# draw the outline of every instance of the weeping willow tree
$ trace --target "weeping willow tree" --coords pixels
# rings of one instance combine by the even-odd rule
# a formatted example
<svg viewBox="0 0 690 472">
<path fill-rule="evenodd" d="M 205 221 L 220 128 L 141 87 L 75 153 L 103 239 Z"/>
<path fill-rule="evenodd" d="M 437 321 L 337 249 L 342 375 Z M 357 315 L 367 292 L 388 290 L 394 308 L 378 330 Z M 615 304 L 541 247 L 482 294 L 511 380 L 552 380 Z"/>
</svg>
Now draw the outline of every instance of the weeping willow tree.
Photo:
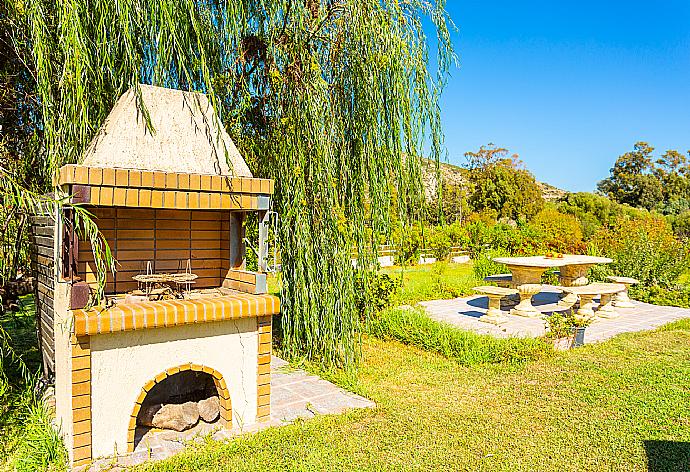
<svg viewBox="0 0 690 472">
<path fill-rule="evenodd" d="M 351 366 L 357 362 L 359 313 L 355 309 L 354 271 L 359 270 L 368 276 L 380 237 L 389 233 L 392 213 L 406 221 L 415 218 L 422 202 L 421 157 L 425 153 L 438 160 L 443 142 L 437 101 L 452 57 L 444 1 L 418 0 L 102 0 L 24 0 L 15 11 L 25 21 L 27 61 L 33 71 L 40 104 L 45 150 L 43 178 L 49 178 L 62 164 L 76 162 L 117 98 L 127 89 L 142 83 L 205 92 L 256 174 L 277 180 L 274 208 L 280 216 L 277 238 L 282 260 L 282 326 L 285 351 L 330 365 Z M 435 31 L 437 72 L 429 71 L 430 43 L 424 29 Z M 146 104 L 138 103 L 145 116 Z M 357 254 L 356 270 L 351 255 Z"/>
</svg>

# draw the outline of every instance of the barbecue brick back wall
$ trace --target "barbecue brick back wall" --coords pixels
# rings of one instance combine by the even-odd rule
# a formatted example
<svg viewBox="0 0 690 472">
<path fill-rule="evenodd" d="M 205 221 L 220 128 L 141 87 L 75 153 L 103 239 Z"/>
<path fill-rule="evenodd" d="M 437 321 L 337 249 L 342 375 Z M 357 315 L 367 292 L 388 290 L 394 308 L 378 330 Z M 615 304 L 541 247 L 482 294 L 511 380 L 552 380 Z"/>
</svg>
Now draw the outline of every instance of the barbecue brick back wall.
<svg viewBox="0 0 690 472">
<path fill-rule="evenodd" d="M 108 242 L 114 257 L 118 261 L 116 277 L 109 274 L 106 287 L 106 294 L 124 293 L 139 287 L 132 277 L 146 272 L 147 261 L 151 261 L 155 272 L 176 272 L 186 270 L 186 261 L 190 259 L 192 272 L 199 276 L 192 288 L 217 287 L 221 285 L 229 269 L 229 237 L 230 211 L 175 210 L 93 207 L 89 208 L 96 218 L 96 223 Z M 97 285 L 96 268 L 89 241 L 79 241 L 78 272 L 91 286 Z"/>
</svg>

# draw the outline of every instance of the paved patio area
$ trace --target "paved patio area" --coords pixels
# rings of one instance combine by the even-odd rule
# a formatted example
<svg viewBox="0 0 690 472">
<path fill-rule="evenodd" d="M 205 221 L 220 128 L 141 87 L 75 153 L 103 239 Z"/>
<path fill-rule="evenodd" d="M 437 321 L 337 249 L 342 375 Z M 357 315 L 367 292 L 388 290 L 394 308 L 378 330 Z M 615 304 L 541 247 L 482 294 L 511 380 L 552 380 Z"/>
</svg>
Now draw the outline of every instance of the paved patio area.
<svg viewBox="0 0 690 472">
<path fill-rule="evenodd" d="M 273 355 L 272 361 L 271 396 L 271 421 L 248 427 L 236 427 L 231 430 L 222 430 L 216 425 L 201 422 L 193 428 L 181 433 L 169 431 L 142 429 L 137 431 L 137 445 L 134 453 L 122 456 L 102 459 L 94 462 L 89 470 L 121 470 L 148 461 L 162 460 L 183 450 L 190 441 L 201 440 L 209 436 L 217 440 L 229 439 L 239 435 L 255 432 L 273 426 L 284 426 L 299 418 L 311 418 L 320 414 L 339 414 L 351 409 L 372 408 L 376 405 L 370 400 L 342 389 L 333 384 L 299 369 L 291 369 L 287 362 Z"/>
<path fill-rule="evenodd" d="M 479 317 L 486 313 L 488 298 L 482 295 L 448 300 L 439 300 L 419 303 L 433 319 L 446 322 L 463 329 L 483 334 L 488 334 L 498 337 L 537 337 L 545 334 L 545 324 L 542 319 L 513 316 L 506 312 L 508 320 L 499 326 L 479 321 Z M 585 343 L 594 343 L 610 338 L 620 333 L 650 330 L 675 320 L 686 318 L 690 318 L 690 310 L 673 307 L 657 306 L 639 302 L 634 302 L 637 307 L 629 309 L 617 309 L 621 316 L 616 319 L 600 319 L 593 322 L 586 330 Z M 564 309 L 557 305 L 560 292 L 553 287 L 546 287 L 542 292 L 533 298 L 533 305 L 546 316 Z"/>
</svg>

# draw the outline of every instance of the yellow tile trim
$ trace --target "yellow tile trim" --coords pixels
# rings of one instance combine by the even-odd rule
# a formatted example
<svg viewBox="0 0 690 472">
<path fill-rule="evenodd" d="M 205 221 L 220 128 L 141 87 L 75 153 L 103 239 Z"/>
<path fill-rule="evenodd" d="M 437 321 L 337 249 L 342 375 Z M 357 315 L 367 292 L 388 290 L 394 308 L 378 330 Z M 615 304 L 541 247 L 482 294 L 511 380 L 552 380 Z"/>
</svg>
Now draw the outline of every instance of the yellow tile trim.
<svg viewBox="0 0 690 472">
<path fill-rule="evenodd" d="M 73 409 L 73 422 L 75 423 L 86 420 L 91 418 L 91 409 L 92 408 L 88 407 L 87 408 L 75 409 Z"/>
<path fill-rule="evenodd" d="M 104 168 L 103 171 L 103 185 L 108 186 L 115 186 L 115 169 L 109 168 Z M 68 183 L 70 182 L 63 182 L 63 184 Z"/>
<path fill-rule="evenodd" d="M 89 169 L 89 185 L 95 185 L 99 186 L 103 184 L 103 168 L 98 168 L 93 167 Z"/>
<path fill-rule="evenodd" d="M 91 441 L 92 435 L 91 412 L 91 362 L 90 337 L 74 333 L 70 339 L 72 363 L 72 393 L 72 425 L 74 437 L 72 454 L 73 460 L 73 465 L 86 465 L 92 461 Z M 85 179 L 91 179 L 91 173 L 87 171 Z"/>
<path fill-rule="evenodd" d="M 277 297 L 265 294 L 261 295 L 239 293 L 208 299 L 167 301 L 147 302 L 129 305 L 124 304 L 105 309 L 101 307 L 95 307 L 89 310 L 73 310 L 75 334 L 79 336 L 118 332 L 151 328 L 174 326 L 205 322 L 222 321 L 243 318 L 250 318 L 278 314 L 280 310 L 280 301 Z M 260 342 L 270 342 L 270 332 L 260 334 Z M 83 362 L 78 364 L 81 369 L 89 366 Z M 183 313 L 187 316 L 174 316 Z"/>
<path fill-rule="evenodd" d="M 154 172 L 135 169 L 114 168 L 102 168 L 69 164 L 62 167 L 53 183 L 57 186 L 76 184 L 98 186 L 113 186 L 127 188 L 135 188 L 185 190 L 225 193 L 242 193 L 271 195 L 274 190 L 274 181 L 270 179 L 264 179 L 248 177 L 235 177 L 205 174 L 193 174 L 166 172 Z"/>
<path fill-rule="evenodd" d="M 198 191 L 157 190 L 123 187 L 92 186 L 83 188 L 83 196 L 89 204 L 100 206 L 112 206 L 138 208 L 144 207 L 160 209 L 245 210 L 259 210 L 259 199 L 256 195 L 248 194 L 229 194 Z"/>
<path fill-rule="evenodd" d="M 129 186 L 129 171 L 126 169 L 115 169 L 115 185 L 119 187 L 125 187 L 125 188 Z M 77 166 L 80 167 L 82 166 Z"/>
<path fill-rule="evenodd" d="M 265 405 L 267 406 L 261 406 L 257 408 L 257 421 L 260 422 L 265 422 L 269 420 L 270 418 L 270 405 Z"/>
<path fill-rule="evenodd" d="M 87 464 L 91 462 L 91 446 L 90 444 L 83 447 L 73 449 L 74 466 L 83 465 Z"/>
<path fill-rule="evenodd" d="M 273 315 L 265 315 L 257 318 L 257 328 L 259 340 L 257 355 L 257 411 L 256 416 L 258 422 L 264 422 L 270 420 L 271 369 L 272 325 Z"/>
<path fill-rule="evenodd" d="M 142 187 L 147 188 L 152 188 L 153 186 L 153 172 L 149 171 L 143 171 L 141 174 L 141 183 Z"/>
</svg>

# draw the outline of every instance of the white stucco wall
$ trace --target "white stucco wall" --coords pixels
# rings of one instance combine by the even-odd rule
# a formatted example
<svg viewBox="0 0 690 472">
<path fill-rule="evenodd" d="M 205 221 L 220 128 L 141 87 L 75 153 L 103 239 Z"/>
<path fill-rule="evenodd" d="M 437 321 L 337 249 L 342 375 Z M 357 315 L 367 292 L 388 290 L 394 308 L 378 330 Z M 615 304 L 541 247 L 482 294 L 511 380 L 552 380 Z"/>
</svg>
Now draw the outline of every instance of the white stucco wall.
<svg viewBox="0 0 690 472">
<path fill-rule="evenodd" d="M 210 323 L 205 323 L 167 328 L 148 329 L 137 331 L 91 336 L 92 388 L 92 452 L 94 458 L 126 452 L 128 426 L 135 402 L 143 386 L 157 375 L 169 368 L 188 363 L 194 363 L 215 369 L 223 375 L 231 396 L 233 419 L 233 427 L 250 425 L 256 421 L 257 395 L 256 389 L 258 340 L 256 318 Z"/>
</svg>

